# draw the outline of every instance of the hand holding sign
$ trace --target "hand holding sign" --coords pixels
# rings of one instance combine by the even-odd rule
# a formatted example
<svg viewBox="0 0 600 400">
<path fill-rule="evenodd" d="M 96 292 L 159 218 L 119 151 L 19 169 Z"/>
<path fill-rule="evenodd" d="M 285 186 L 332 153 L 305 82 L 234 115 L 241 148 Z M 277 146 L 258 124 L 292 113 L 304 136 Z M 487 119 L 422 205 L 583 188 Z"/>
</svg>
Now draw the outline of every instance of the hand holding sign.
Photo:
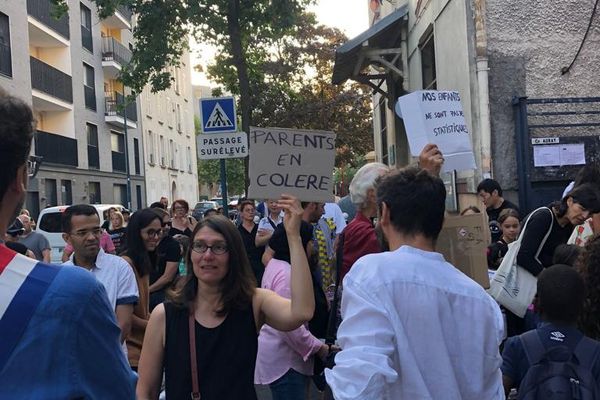
<svg viewBox="0 0 600 400">
<path fill-rule="evenodd" d="M 442 154 L 437 145 L 429 143 L 424 147 L 419 156 L 419 166 L 423 169 L 428 171 L 435 176 L 439 176 L 444 160 L 443 154 Z"/>
<path fill-rule="evenodd" d="M 403 118 L 412 156 L 418 156 L 420 150 L 430 143 L 436 144 L 444 156 L 443 171 L 475 169 L 476 165 L 470 137 L 463 114 L 459 93 L 454 91 L 433 91 L 417 91 L 401 97 L 397 101 L 395 109 L 398 115 Z"/>
</svg>

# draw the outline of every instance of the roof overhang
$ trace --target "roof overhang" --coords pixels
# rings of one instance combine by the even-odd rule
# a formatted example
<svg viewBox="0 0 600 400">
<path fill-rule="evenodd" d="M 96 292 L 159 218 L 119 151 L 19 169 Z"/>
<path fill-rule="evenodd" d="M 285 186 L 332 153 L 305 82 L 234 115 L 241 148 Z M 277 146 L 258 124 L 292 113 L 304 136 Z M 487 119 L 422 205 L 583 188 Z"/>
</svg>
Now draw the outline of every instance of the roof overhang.
<svg viewBox="0 0 600 400">
<path fill-rule="evenodd" d="M 408 5 L 406 4 L 379 21 L 366 31 L 336 49 L 332 80 L 332 84 L 341 84 L 350 79 L 371 86 L 373 90 L 387 96 L 389 95 L 380 87 L 389 78 L 395 79 L 403 78 L 402 55 L 401 43 L 402 39 L 402 24 L 406 24 L 408 20 Z M 376 68 L 369 68 L 371 66 Z"/>
</svg>

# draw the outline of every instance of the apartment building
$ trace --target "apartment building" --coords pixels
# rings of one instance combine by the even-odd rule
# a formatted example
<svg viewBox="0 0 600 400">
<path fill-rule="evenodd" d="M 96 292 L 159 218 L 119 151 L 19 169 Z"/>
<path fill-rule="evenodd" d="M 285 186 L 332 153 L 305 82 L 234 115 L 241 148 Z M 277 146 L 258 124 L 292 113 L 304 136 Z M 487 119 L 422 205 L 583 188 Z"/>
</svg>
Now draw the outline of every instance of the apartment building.
<svg viewBox="0 0 600 400">
<path fill-rule="evenodd" d="M 157 201 L 163 196 L 169 198 L 169 204 L 178 199 L 186 199 L 192 208 L 198 199 L 198 184 L 194 116 L 194 104 L 191 80 L 190 57 L 186 50 L 181 59 L 179 68 L 171 67 L 169 71 L 173 79 L 171 87 L 158 93 L 152 93 L 149 87 L 145 88 L 140 97 L 141 122 L 144 138 L 146 187 L 148 202 Z"/>
<path fill-rule="evenodd" d="M 596 127 L 600 124 L 600 104 L 596 82 L 600 69 L 596 50 L 600 41 L 598 30 L 590 29 L 596 21 L 593 3 L 576 0 L 532 2 L 497 0 L 372 0 L 365 3 L 364 11 L 369 13 L 370 28 L 337 49 L 332 81 L 340 84 L 350 79 L 369 85 L 373 90 L 373 127 L 377 160 L 398 168 L 412 162 L 403 121 L 394 113 L 394 104 L 399 96 L 419 89 L 459 90 L 467 125 L 469 129 L 478 169 L 445 176 L 449 196 L 447 209 L 464 208 L 477 202 L 475 190 L 481 178 L 492 177 L 500 182 L 506 198 L 519 203 L 523 212 L 560 198 L 565 187 L 581 165 L 540 165 L 535 160 L 535 138 L 549 137 L 552 143 L 585 145 L 585 160 L 597 162 L 598 146 Z"/>
<path fill-rule="evenodd" d="M 52 17 L 52 6 L 50 0 L 0 1 L 0 86 L 9 93 L 23 99 L 32 106 L 37 123 L 32 154 L 43 157 L 41 167 L 36 178 L 31 181 L 26 205 L 34 215 L 47 206 L 80 203 L 120 203 L 135 210 L 145 206 L 144 157 L 141 131 L 138 126 L 138 105 L 133 101 L 123 110 L 120 106 L 128 93 L 118 79 L 119 71 L 131 58 L 130 45 L 132 41 L 132 13 L 127 9 L 120 6 L 110 18 L 99 20 L 94 4 L 86 0 L 68 0 L 69 13 L 58 20 Z M 131 197 L 129 203 L 127 193 L 127 163 L 130 171 Z"/>
</svg>

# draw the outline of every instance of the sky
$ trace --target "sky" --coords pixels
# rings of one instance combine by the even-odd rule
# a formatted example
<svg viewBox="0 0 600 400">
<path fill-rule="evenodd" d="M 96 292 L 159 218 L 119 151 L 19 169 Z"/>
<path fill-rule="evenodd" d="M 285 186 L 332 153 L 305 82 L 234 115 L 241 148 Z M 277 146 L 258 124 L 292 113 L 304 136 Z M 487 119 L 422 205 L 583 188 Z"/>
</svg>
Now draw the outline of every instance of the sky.
<svg viewBox="0 0 600 400">
<path fill-rule="evenodd" d="M 309 9 L 317 15 L 318 21 L 322 24 L 329 26 L 336 27 L 343 31 L 349 38 L 353 38 L 368 28 L 368 0 L 317 0 L 317 3 Z M 214 49 L 203 45 L 192 42 L 191 48 L 192 66 L 200 63 L 204 65 L 205 61 L 214 58 Z M 192 83 L 195 85 L 211 85 L 205 75 L 192 69 Z"/>
</svg>

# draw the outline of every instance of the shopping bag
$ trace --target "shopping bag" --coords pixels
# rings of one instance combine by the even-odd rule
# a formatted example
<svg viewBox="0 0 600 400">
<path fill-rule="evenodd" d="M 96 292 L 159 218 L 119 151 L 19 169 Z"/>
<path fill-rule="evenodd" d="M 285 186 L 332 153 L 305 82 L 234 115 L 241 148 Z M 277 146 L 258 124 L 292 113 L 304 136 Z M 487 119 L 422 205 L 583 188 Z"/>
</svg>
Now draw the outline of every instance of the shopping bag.
<svg viewBox="0 0 600 400">
<path fill-rule="evenodd" d="M 518 266 L 516 262 L 517 255 L 520 247 L 520 240 L 509 244 L 508 251 L 491 281 L 488 293 L 499 303 L 519 317 L 523 318 L 536 293 L 537 282 L 537 278 L 523 268 Z"/>
</svg>

